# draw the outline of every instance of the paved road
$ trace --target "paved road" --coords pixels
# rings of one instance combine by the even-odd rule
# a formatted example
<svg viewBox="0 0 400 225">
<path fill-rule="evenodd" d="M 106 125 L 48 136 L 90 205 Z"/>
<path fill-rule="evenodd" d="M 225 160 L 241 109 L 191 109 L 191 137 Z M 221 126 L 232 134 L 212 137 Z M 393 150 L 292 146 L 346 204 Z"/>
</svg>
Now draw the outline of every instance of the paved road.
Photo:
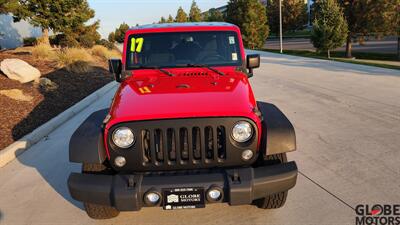
<svg viewBox="0 0 400 225">
<path fill-rule="evenodd" d="M 400 197 L 400 150 L 400 72 L 393 70 L 266 53 L 262 53 L 262 65 L 251 80 L 257 98 L 271 102 L 280 107 L 292 121 L 296 129 L 298 140 L 298 151 L 289 155 L 290 160 L 296 160 L 300 171 L 297 186 L 290 192 L 286 206 L 279 210 L 260 210 L 252 206 L 242 206 L 230 207 L 224 204 L 211 205 L 199 210 L 163 211 L 158 208 L 148 208 L 138 212 L 123 212 L 118 218 L 105 221 L 97 221 L 89 219 L 82 209 L 81 203 L 72 200 L 67 192 L 66 181 L 68 174 L 72 171 L 79 171 L 79 165 L 69 163 L 67 149 L 68 139 L 73 131 L 92 111 L 105 107 L 109 104 L 112 92 L 72 119 L 11 163 L 0 169 L 0 224 L 64 224 L 68 225 L 81 224 L 276 224 L 355 224 L 355 214 L 352 208 L 361 203 L 400 203 Z"/>
<path fill-rule="evenodd" d="M 382 53 L 386 53 L 397 54 L 397 39 L 390 38 L 385 40 L 375 41 L 366 41 L 362 46 L 358 43 L 353 43 L 353 52 L 369 52 Z M 293 39 L 284 39 L 283 44 L 283 48 L 287 50 L 315 50 L 309 39 L 301 38 L 297 38 Z M 270 49 L 279 49 L 279 40 L 268 40 L 264 46 L 264 47 Z M 345 46 L 335 50 L 339 51 L 345 51 Z"/>
</svg>

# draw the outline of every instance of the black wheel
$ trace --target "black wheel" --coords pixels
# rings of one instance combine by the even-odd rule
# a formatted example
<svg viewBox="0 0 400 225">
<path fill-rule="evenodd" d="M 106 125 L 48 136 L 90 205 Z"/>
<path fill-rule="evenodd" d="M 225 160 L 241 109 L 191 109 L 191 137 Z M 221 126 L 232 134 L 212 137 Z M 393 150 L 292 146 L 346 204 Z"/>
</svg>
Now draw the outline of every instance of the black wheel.
<svg viewBox="0 0 400 225">
<path fill-rule="evenodd" d="M 281 192 L 270 195 L 264 198 L 258 199 L 253 201 L 253 204 L 262 209 L 274 209 L 283 207 L 286 201 L 287 195 L 288 195 L 288 191 L 283 191 L 285 192 Z M 263 160 L 263 164 L 266 165 L 271 165 L 283 163 L 287 162 L 287 158 L 286 153 L 283 153 L 279 154 L 266 156 Z"/>
<path fill-rule="evenodd" d="M 115 217 L 119 215 L 119 211 L 113 207 L 109 206 L 101 205 L 91 203 L 83 202 L 85 210 L 89 217 L 93 218 L 94 219 L 109 219 Z M 111 174 L 113 173 L 112 169 L 102 164 L 94 164 L 84 163 L 82 166 L 82 173 L 99 174 Z"/>
<path fill-rule="evenodd" d="M 284 191 L 284 192 L 277 193 L 260 199 L 255 200 L 253 203 L 255 205 L 259 208 L 264 209 L 274 209 L 283 207 L 286 201 L 287 195 L 288 195 L 288 191 Z"/>
</svg>

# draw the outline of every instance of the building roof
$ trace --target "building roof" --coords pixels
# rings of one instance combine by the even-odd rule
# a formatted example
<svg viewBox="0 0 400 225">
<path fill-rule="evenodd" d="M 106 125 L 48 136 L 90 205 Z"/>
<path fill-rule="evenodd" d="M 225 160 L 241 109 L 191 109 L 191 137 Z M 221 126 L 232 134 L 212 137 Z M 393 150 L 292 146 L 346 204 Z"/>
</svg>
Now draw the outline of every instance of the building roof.
<svg viewBox="0 0 400 225">
<path fill-rule="evenodd" d="M 202 27 L 219 26 L 217 27 L 226 26 L 236 26 L 236 25 L 224 22 L 189 22 L 185 23 L 172 23 L 152 24 L 144 25 L 132 27 L 131 26 L 130 30 L 146 29 L 153 28 L 162 28 L 181 27 L 191 27 L 195 26 Z"/>
</svg>

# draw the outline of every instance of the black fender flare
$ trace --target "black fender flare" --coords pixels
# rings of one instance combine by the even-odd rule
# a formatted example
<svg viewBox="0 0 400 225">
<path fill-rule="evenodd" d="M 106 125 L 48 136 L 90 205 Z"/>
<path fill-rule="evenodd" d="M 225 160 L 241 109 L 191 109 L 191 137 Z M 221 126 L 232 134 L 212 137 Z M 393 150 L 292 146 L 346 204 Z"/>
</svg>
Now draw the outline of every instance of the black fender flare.
<svg viewBox="0 0 400 225">
<path fill-rule="evenodd" d="M 71 137 L 69 144 L 69 161 L 77 163 L 103 163 L 106 158 L 106 152 L 104 147 L 103 130 L 102 126 L 103 122 L 110 109 L 102 109 L 91 114 L 76 130 Z"/>
<path fill-rule="evenodd" d="M 257 104 L 260 112 L 262 116 L 262 129 L 260 151 L 264 151 L 264 155 L 271 155 L 288 152 L 295 151 L 296 149 L 296 137 L 294 128 L 292 124 L 287 117 L 283 114 L 279 108 L 272 104 L 258 101 Z"/>
</svg>

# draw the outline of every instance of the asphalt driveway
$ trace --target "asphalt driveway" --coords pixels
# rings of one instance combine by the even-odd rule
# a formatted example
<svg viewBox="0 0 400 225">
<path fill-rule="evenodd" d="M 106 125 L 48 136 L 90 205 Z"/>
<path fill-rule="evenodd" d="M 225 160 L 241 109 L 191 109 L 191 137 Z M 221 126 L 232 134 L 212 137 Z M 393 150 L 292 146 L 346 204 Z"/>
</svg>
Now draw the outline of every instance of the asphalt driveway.
<svg viewBox="0 0 400 225">
<path fill-rule="evenodd" d="M 71 199 L 67 190 L 66 182 L 69 172 L 80 170 L 80 165 L 68 163 L 68 141 L 72 133 L 91 112 L 107 107 L 110 103 L 113 93 L 111 92 L 63 125 L 12 162 L 0 169 L 0 224 L 200 224 L 355 224 L 355 215 L 354 208 L 357 204 L 394 203 L 400 202 L 400 114 L 400 71 L 336 62 L 267 53 L 262 52 L 262 64 L 251 80 L 257 99 L 276 104 L 285 113 L 295 126 L 299 151 L 289 154 L 289 160 L 296 160 L 300 171 L 296 187 L 290 191 L 285 207 L 278 210 L 260 210 L 253 206 L 240 206 L 230 207 L 224 204 L 216 204 L 197 210 L 164 211 L 159 208 L 146 208 L 139 212 L 125 212 L 115 219 L 103 221 L 96 221 L 88 218 L 82 208 L 82 204 Z"/>
</svg>

